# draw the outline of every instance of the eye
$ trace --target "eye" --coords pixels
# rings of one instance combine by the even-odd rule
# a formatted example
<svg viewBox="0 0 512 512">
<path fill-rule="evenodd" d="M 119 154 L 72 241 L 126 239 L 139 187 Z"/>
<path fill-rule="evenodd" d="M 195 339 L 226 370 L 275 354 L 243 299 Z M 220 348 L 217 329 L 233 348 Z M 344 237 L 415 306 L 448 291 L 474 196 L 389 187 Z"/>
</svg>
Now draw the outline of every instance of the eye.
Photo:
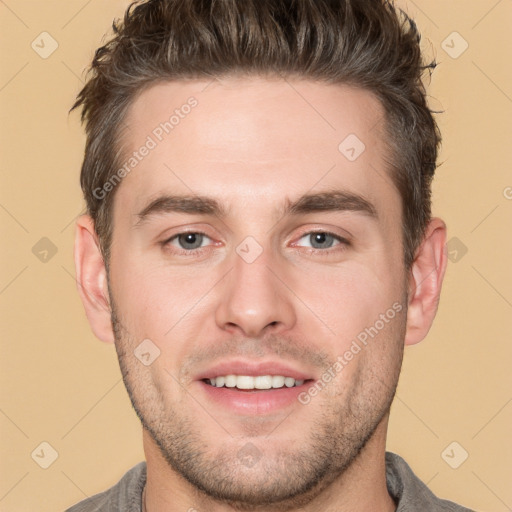
<svg viewBox="0 0 512 512">
<path fill-rule="evenodd" d="M 318 231 L 319 232 L 312 232 L 305 235 L 300 238 L 299 241 L 304 239 L 311 244 L 306 246 L 315 249 L 330 249 L 334 245 L 338 245 L 341 243 L 348 243 L 345 239 L 336 235 L 331 233 Z"/>
<path fill-rule="evenodd" d="M 333 233 L 322 231 L 315 231 L 304 234 L 298 241 L 293 244 L 295 246 L 302 246 L 308 249 L 308 252 L 313 254 L 322 253 L 327 254 L 345 249 L 350 244 L 348 240 Z M 177 234 L 161 243 L 165 247 L 170 247 L 173 252 L 180 254 L 196 254 L 206 250 L 211 245 L 212 239 L 204 233 L 200 232 L 185 232 Z"/>
<path fill-rule="evenodd" d="M 165 245 L 170 245 L 178 249 L 188 252 L 190 252 L 204 247 L 203 242 L 211 240 L 206 234 L 198 232 L 187 232 L 183 233 L 180 233 L 176 235 L 164 242 Z"/>
</svg>

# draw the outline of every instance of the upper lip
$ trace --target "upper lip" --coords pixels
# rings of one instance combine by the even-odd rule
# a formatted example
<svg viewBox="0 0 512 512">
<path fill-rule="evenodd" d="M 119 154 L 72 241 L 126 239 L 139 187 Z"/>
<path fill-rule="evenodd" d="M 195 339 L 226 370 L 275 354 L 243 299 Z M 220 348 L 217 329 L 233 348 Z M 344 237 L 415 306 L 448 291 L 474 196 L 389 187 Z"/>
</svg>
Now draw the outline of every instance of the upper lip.
<svg viewBox="0 0 512 512">
<path fill-rule="evenodd" d="M 314 378 L 311 374 L 299 369 L 293 367 L 286 363 L 278 361 L 257 362 L 245 360 L 227 360 L 218 363 L 198 373 L 195 379 L 198 380 L 211 379 L 219 376 L 232 375 L 254 376 L 273 375 L 279 375 L 287 377 L 291 377 L 297 380 L 306 380 Z"/>
</svg>

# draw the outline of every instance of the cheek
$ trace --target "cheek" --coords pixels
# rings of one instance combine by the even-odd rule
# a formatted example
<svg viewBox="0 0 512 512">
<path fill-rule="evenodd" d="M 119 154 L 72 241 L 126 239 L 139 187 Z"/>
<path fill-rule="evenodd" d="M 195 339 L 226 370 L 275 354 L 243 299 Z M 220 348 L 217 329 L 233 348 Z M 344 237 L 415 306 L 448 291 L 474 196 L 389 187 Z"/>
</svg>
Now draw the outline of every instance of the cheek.
<svg viewBox="0 0 512 512">
<path fill-rule="evenodd" d="M 329 382 L 325 388 L 325 401 L 334 400 L 338 403 L 350 403 L 354 411 L 357 406 L 366 411 L 374 406 L 380 407 L 391 395 L 396 385 L 400 371 L 403 352 L 403 341 L 406 310 L 401 308 L 399 303 L 395 303 L 395 307 L 390 308 L 385 315 L 386 320 L 379 319 L 370 323 L 355 336 L 346 338 L 340 337 L 334 351 L 334 361 L 329 370 L 323 374 Z M 330 374 L 334 374 L 334 378 L 330 380 Z"/>
<path fill-rule="evenodd" d="M 206 294 L 218 280 L 218 275 L 214 272 L 203 272 L 199 275 L 196 269 L 183 267 L 171 270 L 160 262 L 151 262 L 135 255 L 125 258 L 117 258 L 112 268 L 111 284 L 113 296 L 118 310 L 128 331 L 137 337 L 154 339 L 157 344 L 171 343 L 202 311 L 203 302 L 207 302 Z"/>
<path fill-rule="evenodd" d="M 303 328 L 310 333 L 312 325 L 324 325 L 327 335 L 331 335 L 336 346 L 332 348 L 338 353 L 364 330 L 379 322 L 380 316 L 390 310 L 389 316 L 394 314 L 393 303 L 402 304 L 403 288 L 398 267 L 394 269 L 377 262 L 370 264 L 366 262 L 351 262 L 344 266 L 319 269 L 312 267 L 296 276 L 293 288 L 299 298 L 308 306 L 309 312 L 300 306 L 305 311 L 299 317 L 303 317 Z"/>
<path fill-rule="evenodd" d="M 117 257 L 113 254 L 112 259 L 110 284 L 116 305 L 124 323 L 130 333 L 137 336 L 142 335 L 146 337 L 154 336 L 156 332 L 161 332 L 167 325 L 167 330 L 172 326 L 168 323 L 173 319 L 169 317 L 175 309 L 176 294 L 169 290 L 169 283 L 164 280 L 154 267 L 144 264 L 142 260 L 135 257 Z M 150 324 L 155 328 L 150 333 L 147 329 Z"/>
</svg>

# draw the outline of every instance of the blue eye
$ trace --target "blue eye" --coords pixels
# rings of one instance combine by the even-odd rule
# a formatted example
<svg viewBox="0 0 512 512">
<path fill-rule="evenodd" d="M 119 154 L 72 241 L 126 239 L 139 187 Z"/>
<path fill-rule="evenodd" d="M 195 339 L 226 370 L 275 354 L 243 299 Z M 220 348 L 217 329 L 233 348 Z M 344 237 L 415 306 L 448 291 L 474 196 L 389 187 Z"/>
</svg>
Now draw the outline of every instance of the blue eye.
<svg viewBox="0 0 512 512">
<path fill-rule="evenodd" d="M 315 249 L 330 249 L 335 245 L 339 245 L 343 243 L 349 243 L 344 239 L 336 235 L 331 233 L 318 231 L 319 232 L 314 232 L 308 233 L 301 237 L 300 240 L 306 239 L 309 243 L 308 247 Z"/>
<path fill-rule="evenodd" d="M 160 243 L 164 248 L 167 247 L 170 252 L 178 255 L 195 257 L 212 250 L 216 244 L 209 236 L 204 233 L 191 231 L 179 233 Z M 348 248 L 350 242 L 344 238 L 332 233 L 325 231 L 314 231 L 305 233 L 297 242 L 291 244 L 296 247 L 303 247 L 310 255 L 328 256 Z"/>
<path fill-rule="evenodd" d="M 166 243 L 183 250 L 188 251 L 192 251 L 203 247 L 203 243 L 205 239 L 209 239 L 209 237 L 203 233 L 193 232 L 189 232 L 185 233 L 181 233 L 172 237 Z"/>
<path fill-rule="evenodd" d="M 306 236 L 311 244 L 311 247 L 318 249 L 327 249 L 333 246 L 336 237 L 331 234 L 322 232 L 314 232 L 316 233 L 311 233 Z"/>
</svg>

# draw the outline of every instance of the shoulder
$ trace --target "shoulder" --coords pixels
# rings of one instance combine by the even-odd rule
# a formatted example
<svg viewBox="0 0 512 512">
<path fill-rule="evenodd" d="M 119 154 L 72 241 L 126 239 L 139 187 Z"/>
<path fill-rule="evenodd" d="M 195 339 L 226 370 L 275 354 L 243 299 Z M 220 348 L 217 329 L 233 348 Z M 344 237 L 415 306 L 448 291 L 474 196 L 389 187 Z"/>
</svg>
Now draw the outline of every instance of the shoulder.
<svg viewBox="0 0 512 512">
<path fill-rule="evenodd" d="M 117 484 L 105 491 L 88 498 L 69 508 L 64 512 L 112 512 L 122 510 L 126 512 L 141 512 L 141 496 L 146 480 L 146 462 L 140 462 L 126 473 Z"/>
<path fill-rule="evenodd" d="M 404 512 L 412 510 L 421 510 L 425 512 L 475 512 L 470 509 L 464 507 L 450 501 L 437 498 L 430 490 L 413 472 L 407 463 L 400 456 L 386 451 L 386 475 L 388 491 L 398 504 L 396 512 Z"/>
</svg>

